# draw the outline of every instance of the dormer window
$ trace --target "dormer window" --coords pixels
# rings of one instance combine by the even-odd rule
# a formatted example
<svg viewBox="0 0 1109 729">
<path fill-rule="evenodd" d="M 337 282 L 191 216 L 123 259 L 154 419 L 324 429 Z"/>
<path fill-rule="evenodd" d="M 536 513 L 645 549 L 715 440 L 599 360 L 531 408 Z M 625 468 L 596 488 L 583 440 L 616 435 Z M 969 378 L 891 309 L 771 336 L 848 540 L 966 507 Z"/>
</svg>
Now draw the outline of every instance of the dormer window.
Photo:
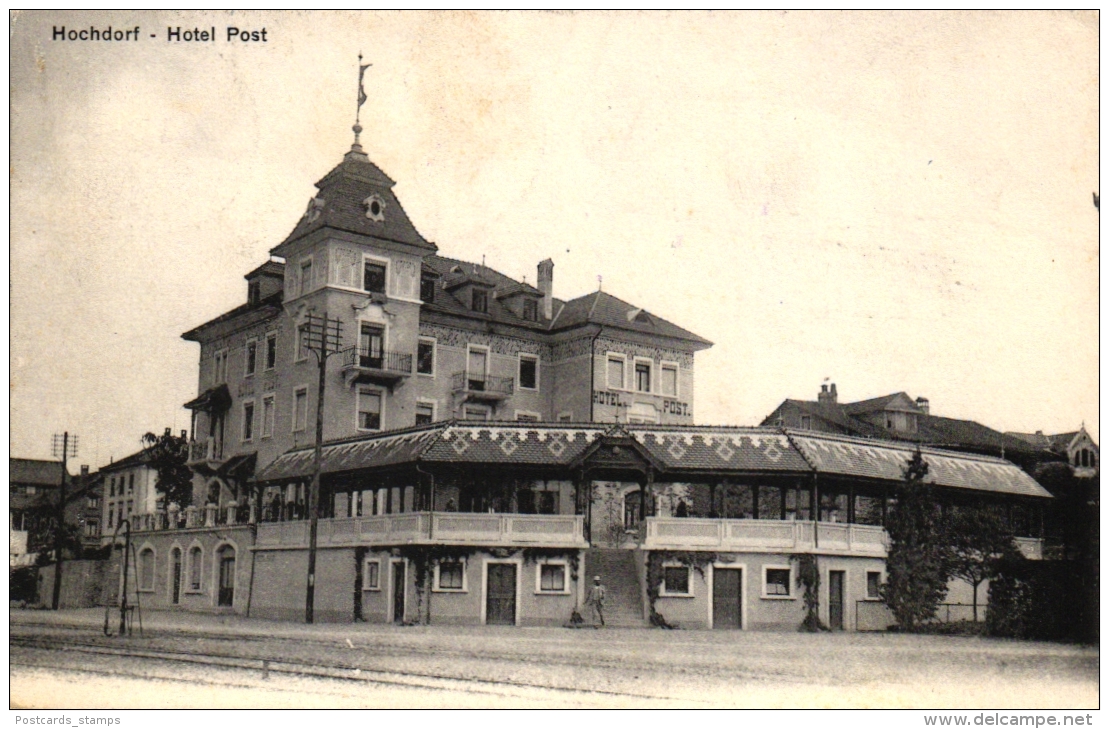
<svg viewBox="0 0 1109 729">
<path fill-rule="evenodd" d="M 472 288 L 471 305 L 472 311 L 480 313 L 488 313 L 488 292 L 482 288 Z"/>
<path fill-rule="evenodd" d="M 434 301 L 435 284 L 436 282 L 435 277 L 425 275 L 421 276 L 420 289 L 420 300 L 424 302 L 430 303 Z"/>
<path fill-rule="evenodd" d="M 250 281 L 248 284 L 248 305 L 255 306 L 260 302 L 261 296 L 261 287 L 259 281 Z"/>
<path fill-rule="evenodd" d="M 364 290 L 368 292 L 379 293 L 385 294 L 386 280 L 386 266 L 380 263 L 367 261 L 364 267 Z"/>
<path fill-rule="evenodd" d="M 536 300 L 528 298 L 523 299 L 523 319 L 529 321 L 537 321 L 538 316 L 537 315 L 538 308 Z"/>
</svg>

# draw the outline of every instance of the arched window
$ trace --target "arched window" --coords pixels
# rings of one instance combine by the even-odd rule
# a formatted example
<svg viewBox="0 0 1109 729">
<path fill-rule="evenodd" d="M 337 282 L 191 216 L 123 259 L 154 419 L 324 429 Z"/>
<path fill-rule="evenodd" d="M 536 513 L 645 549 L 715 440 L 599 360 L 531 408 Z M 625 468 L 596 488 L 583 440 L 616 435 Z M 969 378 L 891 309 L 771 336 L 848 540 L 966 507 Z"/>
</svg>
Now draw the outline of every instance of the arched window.
<svg viewBox="0 0 1109 729">
<path fill-rule="evenodd" d="M 138 561 L 138 581 L 139 589 L 143 591 L 154 591 L 154 577 L 155 555 L 154 551 L 151 547 L 146 547 L 140 551 Z"/>
<path fill-rule="evenodd" d="M 641 495 L 639 489 L 627 492 L 624 496 L 624 527 L 628 530 L 635 529 L 641 521 Z"/>
<path fill-rule="evenodd" d="M 180 604 L 180 599 L 181 585 L 183 576 L 182 571 L 182 553 L 180 549 L 175 547 L 171 550 L 170 567 L 170 588 L 172 604 Z"/>
<path fill-rule="evenodd" d="M 1089 464 L 1089 451 L 1085 449 L 1080 451 L 1081 465 L 1083 467 L 1087 467 Z"/>
<path fill-rule="evenodd" d="M 192 591 L 200 591 L 201 585 L 203 556 L 202 549 L 198 546 L 194 546 L 189 553 L 189 589 Z"/>
</svg>

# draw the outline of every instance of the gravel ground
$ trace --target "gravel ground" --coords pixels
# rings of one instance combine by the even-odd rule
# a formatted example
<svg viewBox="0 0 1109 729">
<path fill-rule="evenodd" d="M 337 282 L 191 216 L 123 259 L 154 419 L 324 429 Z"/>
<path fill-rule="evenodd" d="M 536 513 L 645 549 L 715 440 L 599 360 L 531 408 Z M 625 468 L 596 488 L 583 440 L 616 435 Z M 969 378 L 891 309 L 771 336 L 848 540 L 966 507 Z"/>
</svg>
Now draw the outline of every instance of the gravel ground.
<svg viewBox="0 0 1109 729">
<path fill-rule="evenodd" d="M 1099 697 L 1098 648 L 974 638 L 880 634 L 821 634 L 635 630 L 575 630 L 536 628 L 352 625 L 296 625 L 223 616 L 145 613 L 146 637 L 103 638 L 103 610 L 51 612 L 10 611 L 11 636 L 38 635 L 162 650 L 193 651 L 245 658 L 331 663 L 348 669 L 439 684 L 435 688 L 362 685 L 331 679 L 274 678 L 258 687 L 258 673 L 236 669 L 212 670 L 130 659 L 69 655 L 12 647 L 12 660 L 74 671 L 102 660 L 132 677 L 74 679 L 83 674 L 58 674 L 58 681 L 90 688 L 102 681 L 192 680 L 190 670 L 219 678 L 212 684 L 227 688 L 226 706 L 298 706 L 295 696 L 329 696 L 334 706 L 645 706 L 991 708 L 1097 708 Z M 12 704 L 43 706 L 50 695 L 33 687 L 50 683 L 41 668 L 12 667 Z M 123 694 L 98 690 L 89 694 L 106 700 Z M 154 703 L 159 691 L 143 691 Z"/>
</svg>

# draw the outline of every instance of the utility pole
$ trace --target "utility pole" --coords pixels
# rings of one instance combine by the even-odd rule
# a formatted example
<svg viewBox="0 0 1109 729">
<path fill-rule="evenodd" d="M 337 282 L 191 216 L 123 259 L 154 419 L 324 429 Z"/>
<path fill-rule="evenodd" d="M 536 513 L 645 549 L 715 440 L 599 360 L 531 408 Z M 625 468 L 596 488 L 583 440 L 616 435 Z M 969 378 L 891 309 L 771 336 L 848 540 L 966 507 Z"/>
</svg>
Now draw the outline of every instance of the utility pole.
<svg viewBox="0 0 1109 729">
<path fill-rule="evenodd" d="M 318 382 L 315 442 L 313 464 L 313 475 L 309 495 L 309 516 L 310 520 L 308 564 L 305 612 L 305 621 L 309 624 L 314 623 L 314 602 L 320 482 L 322 458 L 324 396 L 326 387 L 326 365 L 328 357 L 339 352 L 342 342 L 342 324 L 339 320 L 330 318 L 326 312 L 322 316 L 310 313 L 307 318 L 306 345 L 316 356 L 318 364 Z"/>
<path fill-rule="evenodd" d="M 59 610 L 62 579 L 62 566 L 63 558 L 62 553 L 65 529 L 65 508 L 67 496 L 67 460 L 69 456 L 77 457 L 77 436 L 66 432 L 61 435 L 54 434 L 52 444 L 52 450 L 54 457 L 61 457 L 61 478 L 59 496 L 56 514 L 56 520 L 54 544 L 55 558 L 55 570 L 52 603 L 52 609 Z"/>
</svg>

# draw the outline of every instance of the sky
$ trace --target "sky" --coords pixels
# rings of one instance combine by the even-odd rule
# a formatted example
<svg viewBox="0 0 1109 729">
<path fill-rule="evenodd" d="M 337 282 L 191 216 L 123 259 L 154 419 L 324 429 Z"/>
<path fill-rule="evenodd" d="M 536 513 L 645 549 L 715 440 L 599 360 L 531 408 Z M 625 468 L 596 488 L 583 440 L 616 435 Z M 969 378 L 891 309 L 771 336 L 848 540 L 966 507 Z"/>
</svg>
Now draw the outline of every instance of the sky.
<svg viewBox="0 0 1109 729">
<path fill-rule="evenodd" d="M 96 12 L 38 12 L 10 15 L 10 455 L 47 459 L 53 432 L 79 434 L 79 462 L 100 466 L 139 450 L 142 433 L 190 425 L 182 404 L 197 394 L 199 348 L 180 334 L 246 301 L 246 275 L 293 229 L 320 180 L 351 146 L 360 51 L 368 64 L 362 142 L 371 159 L 397 182 L 396 193 L 416 227 L 447 256 L 476 261 L 534 283 L 539 260 L 553 258 L 555 296 L 566 299 L 602 289 L 710 339 L 716 346 L 696 356 L 696 422 L 755 426 L 785 398 L 812 399 L 827 380 L 845 402 L 902 391 L 930 399 L 932 414 L 975 420 L 996 429 L 1056 433 L 1086 426 L 1098 439 L 1099 215 L 1091 196 L 1099 189 L 1098 16 L 1095 12 L 980 13 Z M 141 30 L 132 41 L 53 41 L 54 29 L 104 28 Z M 167 41 L 167 29 L 215 29 L 216 41 Z M 227 41 L 227 27 L 266 32 L 266 41 Z"/>
</svg>

